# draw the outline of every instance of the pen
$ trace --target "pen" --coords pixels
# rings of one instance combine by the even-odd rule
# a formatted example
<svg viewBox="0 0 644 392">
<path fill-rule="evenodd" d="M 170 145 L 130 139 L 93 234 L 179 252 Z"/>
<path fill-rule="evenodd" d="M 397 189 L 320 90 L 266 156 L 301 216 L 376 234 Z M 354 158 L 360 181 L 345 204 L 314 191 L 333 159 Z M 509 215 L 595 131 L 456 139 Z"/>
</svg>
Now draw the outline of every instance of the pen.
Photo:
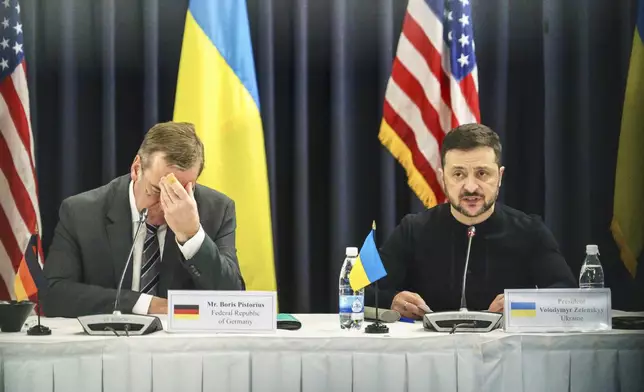
<svg viewBox="0 0 644 392">
<path fill-rule="evenodd" d="M 409 318 L 403 317 L 401 316 L 399 320 L 399 321 L 409 323 L 415 323 L 415 320 Z"/>
</svg>

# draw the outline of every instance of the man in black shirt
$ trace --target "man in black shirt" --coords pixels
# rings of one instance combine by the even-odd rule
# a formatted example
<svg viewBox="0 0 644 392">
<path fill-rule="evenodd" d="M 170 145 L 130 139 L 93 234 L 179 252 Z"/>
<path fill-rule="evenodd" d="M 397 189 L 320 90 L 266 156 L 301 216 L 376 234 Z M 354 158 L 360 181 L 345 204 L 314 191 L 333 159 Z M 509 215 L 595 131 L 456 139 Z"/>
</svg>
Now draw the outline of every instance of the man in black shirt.
<svg viewBox="0 0 644 392">
<path fill-rule="evenodd" d="M 469 310 L 503 311 L 503 290 L 509 288 L 577 287 L 576 282 L 570 269 L 560 252 L 552 234 L 538 216 L 531 216 L 496 202 L 501 184 L 504 168 L 501 164 L 501 145 L 497 134 L 482 124 L 466 124 L 453 129 L 444 138 L 441 150 L 442 168 L 438 170 L 438 176 L 449 201 L 419 213 L 407 215 L 383 245 L 380 254 L 388 275 L 379 282 L 382 301 L 405 317 L 418 318 L 429 311 L 458 310 L 460 303 L 461 288 L 468 241 L 467 230 L 472 225 L 476 230 L 472 241 L 467 280 L 466 297 Z"/>
</svg>

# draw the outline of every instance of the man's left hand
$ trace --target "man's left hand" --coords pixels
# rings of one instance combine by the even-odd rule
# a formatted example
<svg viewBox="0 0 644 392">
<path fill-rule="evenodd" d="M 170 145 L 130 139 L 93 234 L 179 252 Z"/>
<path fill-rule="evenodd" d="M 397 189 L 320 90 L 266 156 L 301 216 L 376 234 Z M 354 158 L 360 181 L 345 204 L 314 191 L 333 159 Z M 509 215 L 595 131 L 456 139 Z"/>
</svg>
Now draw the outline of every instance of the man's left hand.
<svg viewBox="0 0 644 392">
<path fill-rule="evenodd" d="M 192 183 L 186 184 L 185 188 L 177 181 L 173 174 L 161 178 L 159 185 L 161 192 L 160 200 L 164 213 L 165 220 L 170 228 L 175 234 L 177 240 L 181 245 L 194 236 L 198 231 L 200 226 L 198 211 L 196 202 L 194 198 Z"/>
<path fill-rule="evenodd" d="M 491 312 L 503 312 L 504 308 L 504 294 L 500 294 L 496 296 L 496 297 L 490 305 L 488 310 Z"/>
</svg>

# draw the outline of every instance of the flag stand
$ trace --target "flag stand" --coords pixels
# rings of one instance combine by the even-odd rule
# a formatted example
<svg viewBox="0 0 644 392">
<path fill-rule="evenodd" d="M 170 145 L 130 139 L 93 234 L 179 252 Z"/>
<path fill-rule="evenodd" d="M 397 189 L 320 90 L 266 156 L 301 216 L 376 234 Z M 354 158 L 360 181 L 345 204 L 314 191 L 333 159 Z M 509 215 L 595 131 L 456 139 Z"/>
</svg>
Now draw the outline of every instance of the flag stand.
<svg viewBox="0 0 644 392">
<path fill-rule="evenodd" d="M 365 329 L 365 333 L 372 334 L 381 334 L 389 332 L 389 328 L 380 321 L 379 316 L 378 291 L 379 293 L 378 280 L 374 281 L 375 296 L 375 300 L 376 318 L 375 322 L 369 325 Z M 373 234 L 373 238 L 374 244 L 376 241 L 376 224 L 375 219 L 372 224 Z"/>
<path fill-rule="evenodd" d="M 41 324 L 41 319 L 40 293 L 41 287 L 36 286 L 36 310 L 38 323 L 27 330 L 27 335 L 34 336 L 42 336 L 51 335 L 51 329 L 48 327 Z M 38 238 L 36 238 L 35 260 L 39 265 L 38 260 L 40 253 L 39 244 L 40 242 Z M 36 236 L 38 236 L 38 231 L 36 228 Z"/>
<path fill-rule="evenodd" d="M 376 317 L 376 321 L 365 328 L 365 333 L 372 334 L 379 334 L 388 333 L 389 329 L 387 326 L 380 322 L 379 318 L 378 291 L 379 291 L 378 284 L 377 280 L 374 285 L 375 291 L 375 301 Z"/>
<path fill-rule="evenodd" d="M 39 298 L 39 290 L 36 295 L 36 302 L 38 322 L 37 324 L 28 329 L 27 334 L 31 336 L 40 336 L 51 335 L 51 329 L 46 326 L 42 325 L 40 321 L 40 314 L 41 310 Z"/>
</svg>

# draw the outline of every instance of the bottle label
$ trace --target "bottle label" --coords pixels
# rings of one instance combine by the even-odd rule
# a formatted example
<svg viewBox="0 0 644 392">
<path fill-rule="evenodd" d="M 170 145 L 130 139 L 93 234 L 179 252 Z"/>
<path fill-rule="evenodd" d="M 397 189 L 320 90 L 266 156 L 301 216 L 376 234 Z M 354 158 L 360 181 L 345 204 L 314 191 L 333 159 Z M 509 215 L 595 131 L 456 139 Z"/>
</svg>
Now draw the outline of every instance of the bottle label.
<svg viewBox="0 0 644 392">
<path fill-rule="evenodd" d="M 340 296 L 339 309 L 340 313 L 362 313 L 364 310 L 363 300 L 363 296 L 356 295 L 354 296 Z"/>
</svg>

